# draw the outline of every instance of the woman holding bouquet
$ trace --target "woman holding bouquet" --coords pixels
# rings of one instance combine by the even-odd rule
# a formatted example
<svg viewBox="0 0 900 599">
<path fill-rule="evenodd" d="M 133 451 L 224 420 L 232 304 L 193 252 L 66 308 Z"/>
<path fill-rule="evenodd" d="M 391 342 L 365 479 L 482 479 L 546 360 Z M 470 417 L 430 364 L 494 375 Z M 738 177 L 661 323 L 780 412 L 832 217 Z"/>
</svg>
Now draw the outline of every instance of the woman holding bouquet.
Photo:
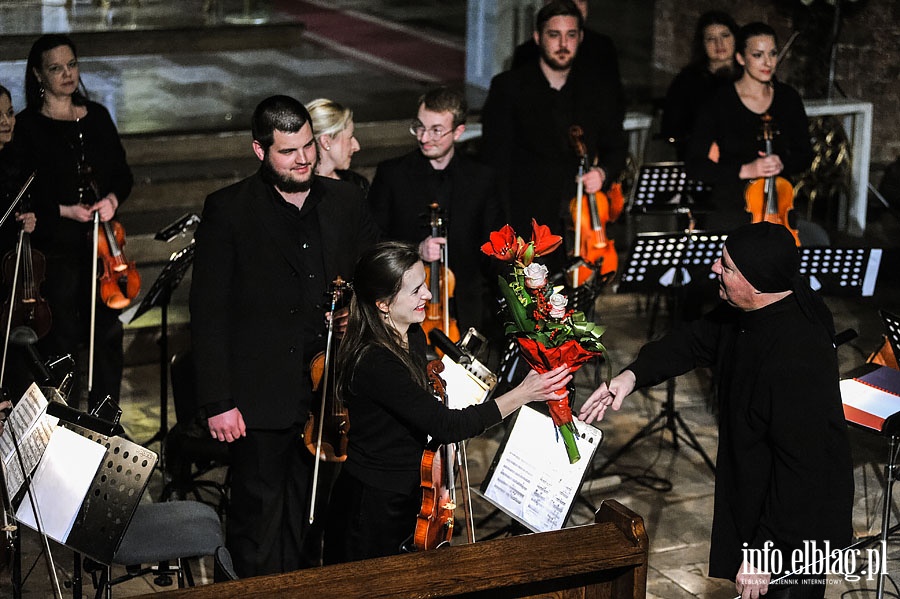
<svg viewBox="0 0 900 599">
<path fill-rule="evenodd" d="M 324 561 L 329 564 L 397 554 L 414 532 L 421 500 L 420 464 L 428 435 L 445 444 L 473 437 L 502 420 L 527 402 L 553 400 L 572 378 L 565 364 L 542 375 L 531 371 L 519 386 L 492 400 L 460 410 L 449 409 L 431 394 L 426 375 L 426 337 L 419 324 L 425 319 L 425 306 L 431 295 L 425 282 L 425 270 L 414 245 L 389 241 L 373 247 L 361 256 L 355 268 L 349 325 L 338 355 L 337 393 L 347 406 L 350 417 L 348 457 L 333 490 L 325 532 Z"/>
</svg>

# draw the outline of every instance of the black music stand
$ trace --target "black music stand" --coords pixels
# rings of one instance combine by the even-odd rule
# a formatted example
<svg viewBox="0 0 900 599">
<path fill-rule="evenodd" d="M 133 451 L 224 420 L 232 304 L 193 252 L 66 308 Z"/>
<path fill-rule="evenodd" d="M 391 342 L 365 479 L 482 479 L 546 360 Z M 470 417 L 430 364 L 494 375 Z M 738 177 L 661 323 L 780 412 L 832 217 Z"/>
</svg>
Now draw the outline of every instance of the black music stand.
<svg viewBox="0 0 900 599">
<path fill-rule="evenodd" d="M 118 435 L 121 429 L 117 424 L 106 421 L 60 403 L 50 402 L 46 409 L 47 414 L 60 419 L 50 438 L 59 432 L 58 428 L 63 427 L 104 448 L 104 455 L 81 502 L 70 531 L 62 544 L 75 551 L 75 566 L 72 580 L 73 596 L 81 597 L 81 569 L 82 554 L 105 564 L 111 563 L 155 467 L 158 455 Z M 24 500 L 24 488 L 13 500 L 13 507 L 17 509 Z M 45 453 L 41 461 L 49 459 Z M 42 506 L 44 512 L 49 506 Z"/>
<path fill-rule="evenodd" d="M 701 210 L 709 207 L 711 187 L 700 181 L 690 179 L 684 170 L 684 162 L 663 162 L 661 163 L 646 163 L 640 167 L 629 200 L 629 210 L 632 214 L 659 213 L 674 213 L 682 209 Z"/>
<path fill-rule="evenodd" d="M 900 356 L 900 317 L 884 310 L 880 310 L 879 313 L 883 322 L 891 348 L 895 356 Z"/>
<path fill-rule="evenodd" d="M 861 296 L 865 297 L 873 295 L 882 256 L 882 248 L 800 247 L 800 274 L 808 277 L 812 288 L 824 295 Z"/>
<path fill-rule="evenodd" d="M 192 262 L 194 254 L 194 240 L 186 247 L 170 256 L 169 260 L 141 302 L 132 309 L 124 312 L 120 317 L 125 323 L 130 322 L 155 307 L 161 308 L 160 339 L 160 428 L 144 445 L 160 442 L 161 447 L 168 430 L 168 397 L 167 393 L 169 353 L 168 344 L 168 307 L 173 293 L 184 277 Z M 161 471 L 165 471 L 165 460 L 164 453 L 161 449 Z"/>
<path fill-rule="evenodd" d="M 726 235 L 721 233 L 696 231 L 675 234 L 659 233 L 638 234 L 628 264 L 624 270 L 619 288 L 623 292 L 634 291 L 657 292 L 653 312 L 657 310 L 662 294 L 660 287 L 665 290 L 669 301 L 670 324 L 674 326 L 681 318 L 684 287 L 694 281 L 711 279 L 710 265 L 719 257 Z M 637 442 L 658 432 L 668 430 L 672 435 L 672 444 L 677 452 L 680 440 L 699 454 L 711 471 L 715 474 L 715 465 L 675 408 L 676 376 L 667 380 L 666 400 L 660 413 L 650 421 L 594 472 L 599 475 L 629 450 Z"/>
</svg>

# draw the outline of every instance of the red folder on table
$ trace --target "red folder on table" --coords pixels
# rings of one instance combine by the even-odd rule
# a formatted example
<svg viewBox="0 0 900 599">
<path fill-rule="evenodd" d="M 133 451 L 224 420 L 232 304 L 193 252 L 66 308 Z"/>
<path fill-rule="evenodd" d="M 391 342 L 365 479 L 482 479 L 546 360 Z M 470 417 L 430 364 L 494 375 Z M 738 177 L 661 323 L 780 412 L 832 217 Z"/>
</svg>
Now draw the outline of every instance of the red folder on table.
<svg viewBox="0 0 900 599">
<path fill-rule="evenodd" d="M 840 384 L 845 417 L 847 421 L 876 431 L 886 435 L 900 434 L 900 371 L 881 366 L 873 370 L 857 377 L 842 380 Z"/>
</svg>

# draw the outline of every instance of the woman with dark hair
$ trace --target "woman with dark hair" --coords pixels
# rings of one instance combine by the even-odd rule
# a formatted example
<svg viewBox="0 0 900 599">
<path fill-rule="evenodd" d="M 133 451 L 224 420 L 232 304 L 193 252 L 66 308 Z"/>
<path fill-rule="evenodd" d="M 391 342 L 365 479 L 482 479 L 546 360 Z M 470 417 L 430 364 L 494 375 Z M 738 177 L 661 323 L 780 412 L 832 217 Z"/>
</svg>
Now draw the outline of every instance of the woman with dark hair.
<svg viewBox="0 0 900 599">
<path fill-rule="evenodd" d="M 7 88 L 0 84 L 0 213 L 4 212 L 8 205 L 15 197 L 27 178 L 26 168 L 22 163 L 21 157 L 12 143 L 16 124 L 16 115 L 13 107 L 11 94 Z M 20 222 L 26 233 L 32 233 L 35 229 L 36 220 L 35 213 L 29 209 L 24 212 L 18 209 L 14 220 Z M 0 240 L 3 249 L 7 249 L 12 244 L 8 241 L 18 235 L 19 226 L 12 227 L 4 223 L 2 240 Z M 7 232 L 13 232 L 17 235 L 7 235 Z"/>
<path fill-rule="evenodd" d="M 736 48 L 736 60 L 742 68 L 742 75 L 737 81 L 718 90 L 700 112 L 687 148 L 686 165 L 689 176 L 712 185 L 713 210 L 704 227 L 729 230 L 751 221 L 745 209 L 744 191 L 747 183 L 755 179 L 776 176 L 788 177 L 802 173 L 810 166 L 813 156 L 808 130 L 808 123 L 802 100 L 794 88 L 775 79 L 778 51 L 775 31 L 765 23 L 752 23 L 740 28 Z M 766 155 L 763 137 L 763 118 L 766 114 L 771 117 L 774 136 L 771 155 Z M 805 233 L 801 230 L 801 243 Z"/>
<path fill-rule="evenodd" d="M 425 306 L 431 295 L 425 282 L 425 270 L 414 245 L 387 241 L 362 254 L 355 268 L 349 323 L 339 351 L 336 389 L 348 408 L 350 422 L 348 455 L 332 493 L 325 533 L 325 564 L 338 563 L 396 554 L 414 532 L 421 500 L 420 463 L 428 435 L 445 444 L 477 436 L 528 402 L 558 398 L 555 392 L 563 389 L 572 378 L 566 365 L 539 376 L 532 370 L 518 387 L 489 401 L 460 410 L 449 409 L 431 394 L 426 377 L 426 337 L 419 324 L 425 319 Z"/>
<path fill-rule="evenodd" d="M 738 72 L 738 67 L 735 61 L 735 38 L 738 32 L 737 25 L 731 16 L 722 11 L 710 11 L 702 14 L 697 23 L 692 43 L 692 61 L 678 73 L 670 85 L 666 96 L 660 131 L 668 141 L 674 144 L 679 160 L 684 160 L 687 141 L 696 119 L 699 108 L 721 87 L 733 82 Z"/>
<path fill-rule="evenodd" d="M 81 80 L 76 48 L 67 36 L 49 33 L 37 39 L 32 46 L 26 63 L 25 84 L 27 108 L 18 115 L 18 136 L 25 159 L 35 167 L 36 176 L 31 193 L 36 207 L 46 209 L 53 222 L 45 223 L 49 240 L 40 247 L 47 257 L 45 294 L 55 318 L 51 332 L 41 343 L 45 355 L 75 354 L 80 345 L 88 343 L 91 311 L 92 255 L 90 236 L 94 214 L 103 222 L 111 220 L 131 191 L 133 180 L 117 130 L 108 112 L 103 106 L 88 99 Z M 123 366 L 122 327 L 117 317 L 119 312 L 98 301 L 96 308 L 94 365 L 90 404 L 95 405 L 107 395 L 118 401 Z"/>
</svg>

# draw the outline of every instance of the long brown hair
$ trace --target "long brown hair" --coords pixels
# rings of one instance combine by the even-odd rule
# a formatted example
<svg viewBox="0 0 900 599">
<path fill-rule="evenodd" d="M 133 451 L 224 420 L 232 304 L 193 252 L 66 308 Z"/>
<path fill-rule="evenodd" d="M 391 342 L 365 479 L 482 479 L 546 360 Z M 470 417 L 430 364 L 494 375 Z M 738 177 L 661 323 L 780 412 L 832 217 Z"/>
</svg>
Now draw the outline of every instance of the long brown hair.
<svg viewBox="0 0 900 599">
<path fill-rule="evenodd" d="M 354 294 L 351 300 L 348 326 L 338 352 L 336 391 L 342 398 L 351 383 L 356 365 L 370 348 L 378 346 L 386 349 L 396 356 L 409 370 L 411 377 L 424 389 L 428 389 L 425 371 L 410 355 L 396 330 L 385 320 L 383 312 L 375 305 L 381 301 L 391 303 L 401 288 L 404 274 L 420 260 L 417 249 L 414 245 L 401 242 L 384 242 L 374 246 L 363 253 L 356 263 L 353 279 Z"/>
</svg>

